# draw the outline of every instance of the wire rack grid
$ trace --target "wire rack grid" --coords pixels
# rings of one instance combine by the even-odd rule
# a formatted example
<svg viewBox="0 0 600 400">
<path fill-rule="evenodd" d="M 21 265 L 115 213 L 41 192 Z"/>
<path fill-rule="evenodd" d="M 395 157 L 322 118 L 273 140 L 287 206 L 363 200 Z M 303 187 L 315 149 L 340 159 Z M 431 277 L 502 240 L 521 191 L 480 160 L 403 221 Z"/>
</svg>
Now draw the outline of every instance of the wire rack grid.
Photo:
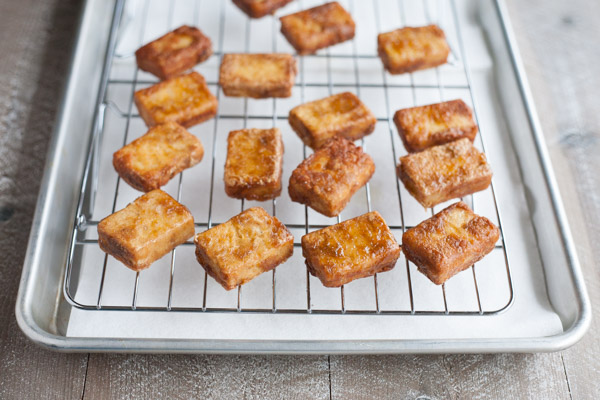
<svg viewBox="0 0 600 400">
<path fill-rule="evenodd" d="M 405 266 L 405 287 L 394 286 L 383 295 L 381 285 L 389 273 L 373 276 L 371 290 L 362 285 L 362 291 L 369 290 L 368 304 L 348 308 L 344 285 L 338 289 L 326 289 L 330 297 L 332 291 L 339 291 L 338 306 L 315 306 L 314 291 L 326 290 L 316 286 L 314 279 L 305 268 L 305 282 L 298 282 L 297 275 L 293 283 L 294 290 L 305 292 L 305 307 L 287 306 L 278 301 L 278 267 L 270 273 L 269 290 L 252 291 L 249 296 L 269 297 L 269 306 L 245 306 L 242 295 L 243 287 L 239 286 L 234 300 L 220 304 L 209 297 L 219 290 L 204 271 L 201 281 L 201 300 L 193 305 L 174 305 L 175 279 L 181 269 L 190 268 L 189 257 L 180 262 L 179 250 L 192 247 L 194 242 L 187 242 L 167 255 L 168 291 L 165 299 L 140 305 L 138 299 L 142 272 L 137 272 L 127 295 L 120 296 L 118 301 L 105 298 L 112 281 L 107 278 L 110 257 L 98 251 L 97 238 L 92 237 L 100 218 L 96 213 L 98 195 L 110 202 L 110 213 L 115 212 L 125 189 L 115 172 L 114 190 L 99 184 L 100 171 L 111 163 L 102 147 L 110 128 L 106 126 L 109 115 L 123 121 L 120 146 L 131 141 L 131 126 L 141 119 L 134 111 L 133 94 L 140 87 L 157 83 L 150 77 L 144 79 L 138 69 L 134 67 L 131 78 L 111 77 L 111 69 L 115 62 L 132 59 L 133 53 L 117 53 L 118 38 L 124 29 L 126 0 L 118 0 L 115 9 L 101 78 L 96 110 L 69 251 L 63 288 L 64 297 L 74 307 L 85 310 L 178 312 L 219 312 L 293 314 L 449 315 L 494 315 L 507 309 L 513 303 L 513 287 L 501 220 L 493 184 L 488 190 L 488 197 L 482 196 L 482 207 L 493 210 L 502 235 L 493 252 L 502 254 L 493 261 L 502 268 L 506 287 L 499 301 L 488 307 L 483 306 L 488 290 L 481 290 L 475 265 L 471 267 L 471 284 L 464 283 L 460 291 L 470 291 L 476 300 L 475 307 L 449 306 L 445 285 L 441 286 L 442 308 L 420 307 L 415 302 L 415 279 L 422 279 L 413 265 L 403 258 L 397 264 Z M 417 74 L 408 74 L 404 81 L 395 80 L 379 65 L 375 71 L 382 79 L 376 83 L 365 75 L 364 63 L 380 62 L 375 52 L 359 53 L 357 44 L 354 40 L 341 51 L 326 49 L 316 55 L 298 56 L 299 70 L 296 88 L 300 104 L 311 99 L 306 92 L 310 89 L 324 90 L 330 95 L 350 87 L 361 98 L 361 91 L 375 90 L 383 97 L 385 113 L 378 115 L 378 126 L 386 126 L 391 158 L 375 157 L 376 164 L 390 163 L 393 171 L 401 150 L 392 119 L 392 91 L 408 91 L 412 105 L 419 105 L 419 91 L 436 91 L 440 101 L 449 100 L 448 91 L 466 91 L 480 127 L 465 50 L 456 4 L 452 2 L 426 1 L 421 2 L 422 22 L 435 23 L 455 33 L 449 40 L 451 49 L 450 72 L 463 78 L 447 83 L 442 80 L 445 72 L 437 67 L 427 80 Z M 209 180 L 206 184 L 208 195 L 205 218 L 195 214 L 197 230 L 209 229 L 222 221 L 215 219 L 216 176 L 219 169 L 219 142 L 227 121 L 238 121 L 245 128 L 250 123 L 265 123 L 282 128 L 287 117 L 282 111 L 281 98 L 263 101 L 262 112 L 249 112 L 249 104 L 255 100 L 244 99 L 238 105 L 242 112 L 221 112 L 222 92 L 217 80 L 206 79 L 220 103 L 212 128 L 210 143 L 210 156 L 202 162 L 210 164 Z M 397 198 L 398 223 L 390 223 L 390 227 L 398 236 L 415 224 L 407 222 L 408 196 L 396 178 L 394 187 L 389 185 L 382 194 L 378 188 L 376 197 Z M 339 222 L 341 217 L 329 221 L 316 216 L 303 205 L 303 221 L 282 219 L 294 233 L 296 254 L 300 245 L 298 239 L 301 234 Z M 137 3 L 130 25 L 139 29 L 128 33 L 139 46 L 144 42 L 151 3 L 146 1 Z M 218 66 L 225 51 L 226 20 L 229 4 L 222 0 L 215 9 L 218 14 L 218 32 L 215 51 L 212 57 Z M 335 82 L 332 64 L 343 62 L 354 79 L 354 84 Z M 353 202 L 362 202 L 367 211 L 373 210 L 371 186 L 368 182 L 363 191 L 356 194 Z M 115 86 L 126 87 L 127 102 L 125 109 L 108 95 L 109 89 Z M 382 26 L 382 8 L 391 2 L 379 0 L 372 3 L 373 24 L 378 28 Z M 325 80 L 311 79 L 306 64 L 317 59 L 323 68 Z M 406 0 L 393 0 L 401 25 L 409 25 Z M 270 51 L 278 52 L 277 18 L 270 18 Z M 176 178 L 172 192 L 178 201 L 182 200 L 184 176 L 193 172 L 185 171 Z M 252 20 L 245 17 L 243 51 L 250 52 Z M 88 275 L 90 257 L 94 258 L 96 279 L 86 286 L 80 282 Z M 403 297 L 402 306 L 382 306 L 380 299 L 390 296 Z M 193 22 L 198 27 L 202 0 L 192 0 Z M 174 3 L 165 12 L 168 30 L 175 28 Z M 277 199 L 261 205 L 279 218 Z M 365 3 L 348 0 L 344 4 L 356 18 L 357 6 Z M 422 283 L 429 295 L 441 289 L 429 283 Z M 230 209 L 230 217 L 249 205 L 240 200 L 237 209 Z M 361 144 L 368 153 L 372 143 L 368 136 Z M 311 150 L 305 146 L 297 145 L 302 151 L 302 158 L 306 158 Z M 464 199 L 475 210 L 475 195 Z M 478 144 L 484 151 L 483 134 L 479 133 Z M 291 289 L 288 281 L 282 294 L 287 297 Z M 286 144 L 286 161 L 288 152 L 298 151 Z M 305 8 L 305 2 L 298 0 L 298 8 Z M 86 249 L 94 249 L 95 255 L 86 254 Z M 429 216 L 436 212 L 432 207 Z"/>
</svg>

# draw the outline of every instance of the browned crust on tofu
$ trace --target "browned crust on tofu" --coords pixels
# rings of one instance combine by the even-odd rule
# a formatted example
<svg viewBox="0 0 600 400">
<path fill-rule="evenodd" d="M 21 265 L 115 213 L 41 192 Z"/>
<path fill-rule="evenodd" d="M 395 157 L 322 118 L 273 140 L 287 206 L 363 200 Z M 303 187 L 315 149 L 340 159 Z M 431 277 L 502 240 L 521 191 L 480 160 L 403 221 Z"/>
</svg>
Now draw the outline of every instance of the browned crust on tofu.
<svg viewBox="0 0 600 400">
<path fill-rule="evenodd" d="M 338 287 L 357 279 L 366 277 L 393 269 L 401 252 L 401 249 L 391 231 L 379 213 L 374 211 L 305 235 L 301 239 L 303 255 L 306 259 L 306 264 L 310 273 L 320 279 L 325 287 Z"/>
<path fill-rule="evenodd" d="M 377 121 L 374 115 L 360 100 L 357 96 L 350 92 L 345 92 L 300 105 L 290 110 L 288 120 L 291 126 L 305 144 L 313 149 L 317 149 L 334 136 L 342 136 L 351 140 L 357 140 L 373 132 Z"/>
<path fill-rule="evenodd" d="M 245 13 L 249 16 L 253 18 L 261 18 L 268 14 L 272 14 L 278 9 L 294 0 L 233 0 L 233 3 L 241 9 Z"/>
<path fill-rule="evenodd" d="M 168 122 L 176 122 L 187 128 L 212 118 L 216 115 L 218 103 L 216 97 L 210 92 L 203 76 L 195 71 L 191 73 L 166 80 L 147 88 L 136 91 L 134 95 L 134 101 L 142 118 L 148 127 Z"/>
<path fill-rule="evenodd" d="M 225 95 L 235 97 L 268 98 L 274 97 L 279 98 L 286 98 L 291 96 L 297 70 L 297 63 L 293 56 L 289 54 L 275 53 L 277 54 L 225 54 L 221 63 L 219 81 Z"/>
<path fill-rule="evenodd" d="M 391 32 L 383 33 L 378 35 L 378 53 L 386 69 L 392 74 L 400 74 L 435 67 L 446 63 L 450 50 L 443 30 L 436 25 L 430 25 L 421 27 L 405 27 Z"/>
<path fill-rule="evenodd" d="M 331 2 L 326 4 L 281 17 L 281 32 L 298 53 L 302 55 L 315 53 L 317 50 L 352 39 L 355 34 L 355 24 L 350 14 L 337 2 Z"/>
<path fill-rule="evenodd" d="M 212 44 L 210 39 L 206 36 L 197 28 L 184 25 L 145 45 L 135 52 L 138 67 L 143 70 L 153 74 L 162 80 L 168 79 L 176 76 L 190 69 L 197 64 L 209 58 L 212 54 Z"/>
<path fill-rule="evenodd" d="M 160 190 L 154 190 L 140 197 L 123 209 L 103 219 L 98 225 L 98 242 L 101 249 L 123 263 L 127 267 L 135 271 L 139 271 L 146 268 L 194 235 L 195 228 L 193 218 L 189 210 L 166 193 Z"/>
<path fill-rule="evenodd" d="M 473 142 L 479 129 L 473 118 L 472 109 L 463 101 L 458 99 L 440 103 L 398 110 L 394 116 L 394 121 L 407 152 L 416 152 L 424 150 L 430 147 L 447 143 L 466 137 Z"/>
<path fill-rule="evenodd" d="M 467 137 L 459 140 L 439 146 L 435 146 L 418 153 L 414 153 L 401 157 L 397 169 L 398 176 L 409 192 L 422 205 L 427 208 L 454 198 L 459 198 L 485 189 L 491 184 L 492 172 L 484 154 L 477 150 Z"/>
<path fill-rule="evenodd" d="M 340 137 L 335 137 L 324 146 L 306 159 L 291 173 L 288 190 L 291 200 L 306 205 L 327 216 L 332 217 L 339 215 L 356 191 L 369 181 L 375 170 L 375 165 L 371 157 L 363 152 L 362 148 L 355 145 L 347 139 Z"/>
<path fill-rule="evenodd" d="M 276 128 L 270 129 L 254 129 L 231 131 L 228 137 L 228 149 L 224 175 L 225 191 L 227 195 L 234 198 L 263 201 L 277 197 L 281 194 L 281 182 L 284 148 L 280 130 Z"/>
<path fill-rule="evenodd" d="M 151 128 L 146 134 L 123 147 L 113 154 L 113 165 L 120 177 L 135 189 L 146 192 L 157 189 L 166 184 L 176 175 L 182 171 L 200 162 L 205 154 L 201 141 L 185 129 L 173 121 Z"/>
<path fill-rule="evenodd" d="M 197 260 L 207 272 L 211 276 L 228 291 L 249 281 L 264 272 L 271 270 L 289 258 L 293 252 L 293 236 L 285 226 L 276 218 L 271 216 L 263 209 L 259 207 L 253 207 L 235 216 L 226 222 L 199 234 L 195 238 Z"/>
<path fill-rule="evenodd" d="M 428 277 L 433 283 L 440 285 L 456 274 L 466 269 L 484 257 L 493 250 L 500 234 L 499 229 L 486 218 L 473 213 L 464 202 L 459 202 L 450 206 L 413 228 L 407 230 L 402 236 L 402 248 L 406 258 L 414 263 L 422 273 Z"/>
</svg>

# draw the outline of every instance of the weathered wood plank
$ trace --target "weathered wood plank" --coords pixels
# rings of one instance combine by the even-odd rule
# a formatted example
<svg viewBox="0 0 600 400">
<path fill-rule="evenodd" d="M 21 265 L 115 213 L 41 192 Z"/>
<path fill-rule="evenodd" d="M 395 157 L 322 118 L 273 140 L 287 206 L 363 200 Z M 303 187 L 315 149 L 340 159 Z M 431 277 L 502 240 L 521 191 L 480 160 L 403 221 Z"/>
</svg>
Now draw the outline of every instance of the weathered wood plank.
<svg viewBox="0 0 600 400">
<path fill-rule="evenodd" d="M 26 0 L 0 2 L 0 155 L 0 252 L 2 259 L 0 266 L 0 399 L 81 398 L 88 355 L 65 355 L 42 350 L 24 337 L 16 324 L 14 309 L 18 285 L 47 146 L 56 112 L 57 102 L 70 56 L 70 44 L 76 28 L 79 2 L 48 0 L 41 1 Z"/>
<path fill-rule="evenodd" d="M 5 336 L 1 338 L 0 353 L 0 399 L 80 399 L 83 392 L 87 359 L 87 354 L 65 354 L 53 352 L 42 349 L 23 336 L 18 327 L 13 313 L 3 308 L 0 311 L 7 317 L 0 319 L 0 324 L 7 324 L 5 328 Z"/>
<path fill-rule="evenodd" d="M 300 357 L 278 356 L 230 356 L 208 355 L 195 356 L 167 355 L 94 355 L 90 357 L 84 400 L 116 398 L 165 399 L 213 398 L 218 399 L 329 399 L 329 384 L 328 361 L 326 356 L 308 356 Z"/>
<path fill-rule="evenodd" d="M 536 398 L 569 399 L 568 390 L 559 354 L 523 355 L 500 354 L 502 355 L 455 355 L 433 356 L 331 356 L 331 369 L 332 399 L 403 399 L 407 398 L 440 399 L 509 399 Z"/>
<path fill-rule="evenodd" d="M 591 299 L 594 316 L 590 330 L 581 342 L 563 353 L 565 367 L 572 395 L 574 399 L 595 398 L 600 392 L 600 363 L 597 358 L 600 353 L 600 321 L 600 277 L 597 266 L 600 255 L 600 164 L 600 95 L 600 80 L 597 69 L 600 59 L 596 38 L 600 37 L 600 28 L 597 23 L 597 18 L 600 13 L 600 3 L 583 0 L 561 1 L 548 1 L 538 0 L 525 2 L 510 0 L 508 4 L 522 50 L 522 54 L 551 155 L 552 161 L 575 241 Z"/>
</svg>

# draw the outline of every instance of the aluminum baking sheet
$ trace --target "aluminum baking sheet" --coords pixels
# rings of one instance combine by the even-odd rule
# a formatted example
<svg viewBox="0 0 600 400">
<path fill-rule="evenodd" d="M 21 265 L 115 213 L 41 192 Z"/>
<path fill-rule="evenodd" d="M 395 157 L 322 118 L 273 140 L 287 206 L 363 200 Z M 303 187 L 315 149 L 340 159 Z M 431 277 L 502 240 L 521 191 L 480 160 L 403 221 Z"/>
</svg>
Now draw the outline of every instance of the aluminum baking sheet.
<svg viewBox="0 0 600 400">
<path fill-rule="evenodd" d="M 104 40 L 109 50 L 106 59 L 95 57 L 98 67 L 88 66 L 99 78 L 98 101 L 79 117 L 91 124 L 91 157 L 80 161 L 84 192 L 77 200 L 81 179 L 68 180 L 74 191 L 64 224 L 74 228 L 75 235 L 55 245 L 65 250 L 55 283 L 56 309 L 38 311 L 38 320 L 53 315 L 48 329 L 32 334 L 31 323 L 23 323 L 35 313 L 17 311 L 23 329 L 38 342 L 62 349 L 133 351 L 340 352 L 397 352 L 550 350 L 566 346 L 582 334 L 587 324 L 585 288 L 577 285 L 578 264 L 569 252 L 568 233 L 557 221 L 557 231 L 547 230 L 548 239 L 540 241 L 536 219 L 540 205 L 559 221 L 550 172 L 544 165 L 543 147 L 532 124 L 535 120 L 514 69 L 519 64 L 508 43 L 510 33 L 501 17 L 502 5 L 494 2 L 456 1 L 342 1 L 358 22 L 356 40 L 318 52 L 317 56 L 298 57 L 300 71 L 291 99 L 248 100 L 224 97 L 217 86 L 219 57 L 226 52 L 293 52 L 279 32 L 278 19 L 270 17 L 251 21 L 230 2 L 189 1 L 161 2 L 129 1 L 108 7 L 89 0 L 83 17 L 81 38 L 93 23 L 85 18 L 92 10 L 104 16 Z M 285 140 L 284 185 L 294 167 L 309 153 L 286 122 L 287 111 L 295 105 L 343 91 L 355 91 L 379 119 L 375 132 L 364 140 L 364 149 L 374 157 L 378 169 L 367 187 L 358 192 L 341 216 L 342 221 L 373 209 L 381 212 L 399 240 L 403 230 L 430 216 L 432 211 L 423 209 L 395 179 L 394 164 L 405 151 L 389 118 L 399 108 L 458 98 L 475 107 L 481 133 L 475 145 L 484 147 L 494 171 L 494 188 L 464 199 L 479 213 L 502 225 L 503 239 L 486 259 L 449 281 L 443 289 L 432 284 L 402 257 L 393 271 L 346 285 L 343 290 L 324 288 L 317 279 L 307 275 L 299 246 L 289 262 L 243 286 L 240 291 L 225 291 L 195 262 L 192 245 L 186 244 L 137 275 L 97 249 L 95 222 L 138 197 L 139 193 L 118 180 L 110 161 L 114 151 L 147 130 L 131 103 L 132 92 L 155 82 L 155 77 L 136 70 L 132 52 L 142 44 L 183 23 L 198 26 L 213 39 L 215 55 L 195 69 L 204 75 L 220 102 L 218 118 L 189 129 L 205 144 L 205 160 L 174 179 L 164 189 L 191 209 L 199 231 L 229 218 L 245 207 L 261 205 L 291 227 L 297 243 L 303 233 L 337 222 L 291 201 L 285 192 L 275 202 L 240 202 L 224 195 L 222 178 L 227 132 L 245 127 L 279 127 Z M 420 25 L 436 21 L 446 31 L 452 50 L 449 66 L 395 77 L 384 73 L 376 53 L 376 34 L 405 25 Z M 555 268 L 570 277 L 570 292 L 556 296 L 555 278 L 544 279 Z M 541 161 L 526 169 L 519 151 L 532 144 Z M 81 42 L 76 51 L 70 86 L 84 72 Z M 64 116 L 57 137 L 64 138 L 79 134 Z M 275 14 L 283 15 L 320 2 L 296 1 Z M 86 95 L 68 89 L 64 114 Z M 547 263 L 543 256 L 546 246 L 562 247 L 564 253 Z M 480 6 L 482 18 L 491 18 L 486 36 L 475 13 Z M 498 90 L 498 77 L 512 68 L 512 74 Z M 74 144 L 62 144 L 51 150 L 50 158 Z M 513 91 L 521 103 L 501 104 Z M 22 291 L 31 303 L 34 289 L 29 283 Z M 39 281 L 39 273 L 28 276 L 27 259 L 24 281 Z M 547 176 L 532 187 L 536 169 Z M 82 139 L 79 151 L 88 148 Z M 97 72 L 105 64 L 105 74 Z"/>
</svg>

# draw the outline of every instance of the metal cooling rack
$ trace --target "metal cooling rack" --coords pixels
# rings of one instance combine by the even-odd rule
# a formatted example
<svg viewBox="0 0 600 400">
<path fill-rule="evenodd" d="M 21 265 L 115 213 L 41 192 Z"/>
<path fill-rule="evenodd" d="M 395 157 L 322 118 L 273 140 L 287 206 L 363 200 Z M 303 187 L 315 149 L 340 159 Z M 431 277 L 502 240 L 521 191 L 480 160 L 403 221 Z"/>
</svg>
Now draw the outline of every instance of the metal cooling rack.
<svg viewBox="0 0 600 400">
<path fill-rule="evenodd" d="M 207 285 L 209 277 L 204 273 L 202 307 L 180 307 L 172 306 L 174 276 L 177 270 L 177 248 L 171 252 L 168 299 L 163 306 L 137 306 L 141 272 L 137 272 L 134 285 L 131 289 L 131 301 L 127 304 L 103 304 L 103 296 L 106 286 L 106 275 L 108 256 L 104 256 L 102 271 L 95 303 L 83 303 L 75 300 L 78 279 L 81 273 L 82 263 L 81 251 L 84 246 L 98 246 L 97 240 L 86 238 L 86 229 L 95 229 L 99 221 L 91 218 L 98 187 L 99 150 L 105 127 L 105 116 L 108 111 L 125 120 L 122 144 L 129 143 L 129 129 L 132 119 L 139 118 L 133 107 L 133 95 L 137 84 L 151 84 L 157 81 L 138 79 L 139 70 L 135 69 L 132 79 L 109 79 L 113 60 L 131 58 L 134 54 L 119 54 L 115 52 L 119 30 L 124 12 L 125 0 L 118 0 L 115 7 L 96 105 L 96 110 L 77 210 L 74 217 L 72 239 L 66 265 L 63 292 L 68 302 L 76 308 L 88 310 L 176 312 L 180 311 L 191 312 L 302 314 L 365 314 L 398 315 L 493 315 L 505 311 L 513 303 L 513 287 L 504 235 L 493 183 L 491 189 L 496 215 L 498 219 L 501 237 L 494 250 L 503 254 L 508 288 L 508 296 L 504 305 L 493 310 L 483 310 L 481 298 L 486 294 L 480 290 L 477 280 L 476 265 L 471 266 L 474 290 L 479 310 L 449 309 L 446 297 L 445 284 L 441 286 L 444 303 L 444 311 L 437 311 L 416 309 L 413 297 L 413 287 L 409 262 L 405 263 L 408 280 L 408 288 L 398 288 L 397 296 L 410 296 L 410 309 L 380 309 L 379 301 L 378 280 L 386 277 L 372 276 L 375 304 L 374 310 L 360 310 L 346 309 L 344 286 L 340 287 L 341 305 L 340 309 L 312 309 L 311 304 L 311 290 L 309 273 L 307 269 L 305 286 L 306 294 L 306 308 L 282 308 L 277 306 L 276 291 L 277 279 L 276 268 L 272 272 L 272 292 L 264 295 L 272 297 L 272 308 L 245 308 L 241 301 L 242 286 L 238 287 L 237 298 L 237 307 L 207 307 Z M 356 94 L 360 97 L 361 88 L 380 88 L 384 91 L 387 117 L 378 119 L 378 123 L 388 124 L 389 132 L 394 166 L 398 159 L 394 137 L 395 131 L 390 110 L 390 88 L 405 88 L 411 90 L 413 102 L 417 106 L 417 91 L 423 89 L 437 89 L 441 100 L 449 100 L 445 95 L 446 89 L 463 89 L 469 91 L 476 121 L 479 125 L 476 103 L 471 88 L 471 81 L 455 1 L 445 4 L 441 1 L 434 1 L 440 15 L 448 4 L 452 16 L 451 21 L 456 31 L 457 43 L 450 42 L 451 52 L 449 63 L 463 72 L 466 84 L 442 84 L 439 67 L 435 69 L 437 84 L 416 84 L 412 73 L 408 84 L 388 83 L 388 75 L 381 66 L 382 84 L 360 82 L 359 59 L 379 59 L 375 54 L 359 54 L 354 40 L 351 54 L 332 54 L 328 48 L 323 53 L 305 56 L 297 56 L 299 63 L 299 82 L 301 103 L 305 102 L 305 87 L 327 87 L 329 94 L 333 94 L 336 87 L 347 87 L 352 85 L 333 83 L 331 61 L 336 58 L 347 59 L 353 63 Z M 213 221 L 213 206 L 216 154 L 216 141 L 219 121 L 229 119 L 241 119 L 245 128 L 251 119 L 271 119 L 274 127 L 282 120 L 287 120 L 287 115 L 278 114 L 277 99 L 272 99 L 272 111 L 270 115 L 248 115 L 248 99 L 244 99 L 244 105 L 240 114 L 221 114 L 218 109 L 215 119 L 211 152 L 210 200 L 207 220 L 194 223 L 198 229 L 208 229 L 224 221 Z M 306 81 L 304 60 L 311 58 L 326 58 L 327 72 L 327 83 Z M 106 96 L 109 85 L 129 84 L 132 88 L 126 110 L 122 110 Z M 219 8 L 219 33 L 216 50 L 212 57 L 217 57 L 220 65 L 225 33 L 225 1 L 221 1 Z M 412 227 L 404 223 L 404 208 L 399 180 L 396 178 L 396 190 L 391 189 L 389 195 L 398 196 L 401 225 L 390 225 L 390 229 L 403 231 Z M 288 228 L 302 229 L 307 233 L 312 229 L 319 229 L 329 225 L 309 223 L 308 207 L 304 206 L 304 224 L 285 223 Z M 138 43 L 142 45 L 149 7 L 147 1 L 139 4 L 136 14 L 142 20 Z M 277 19 L 272 17 L 272 51 L 276 52 Z M 113 191 L 112 212 L 116 211 L 120 181 L 118 177 Z M 250 18 L 246 18 L 245 51 L 249 49 Z M 430 2 L 425 0 L 424 10 L 427 22 L 432 22 Z M 406 25 L 403 0 L 398 0 L 401 24 Z M 183 172 L 178 176 L 177 201 L 181 200 L 183 177 Z M 365 200 L 368 210 L 371 211 L 371 190 L 367 182 Z M 208 86 L 216 86 L 216 98 L 221 99 L 221 89 L 216 81 L 207 80 Z M 195 0 L 194 13 L 196 23 L 202 0 Z M 374 1 L 376 25 L 380 27 L 378 1 Z M 166 17 L 173 30 L 173 3 Z M 271 202 L 272 215 L 277 216 L 277 199 Z M 245 202 L 240 200 L 240 210 L 231 210 L 231 215 L 244 210 Z M 474 196 L 464 199 L 475 210 Z M 478 139 L 484 152 L 483 133 L 480 129 Z M 349 10 L 352 14 L 356 0 L 349 0 Z M 303 146 L 303 158 L 307 157 L 307 147 Z M 190 240 L 181 246 L 194 246 Z M 294 247 L 300 247 L 300 242 L 295 242 Z M 363 139 L 362 146 L 368 151 Z M 110 188 L 102 187 L 103 193 Z"/>
</svg>

